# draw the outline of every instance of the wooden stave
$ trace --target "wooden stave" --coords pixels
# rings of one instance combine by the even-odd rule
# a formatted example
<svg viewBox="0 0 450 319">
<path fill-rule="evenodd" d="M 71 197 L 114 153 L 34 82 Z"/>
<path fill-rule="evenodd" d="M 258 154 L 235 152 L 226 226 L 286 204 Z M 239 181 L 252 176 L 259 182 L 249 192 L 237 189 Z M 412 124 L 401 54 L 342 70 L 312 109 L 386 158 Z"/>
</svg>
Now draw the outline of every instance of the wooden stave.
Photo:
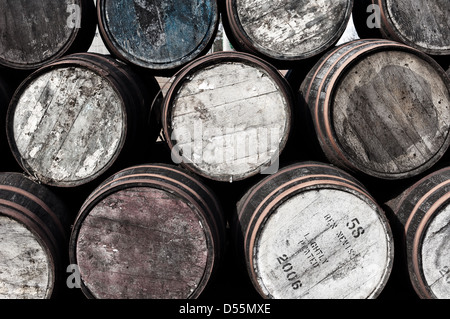
<svg viewBox="0 0 450 319">
<path fill-rule="evenodd" d="M 50 57 L 39 62 L 35 63 L 22 63 L 0 59 L 0 65 L 12 70 L 17 71 L 33 72 L 42 67 L 67 55 L 79 52 L 84 52 L 88 51 L 94 39 L 97 22 L 95 15 L 95 4 L 90 0 L 75 0 L 77 1 L 76 5 L 79 6 L 81 13 L 80 28 L 73 28 L 78 31 L 73 33 L 63 48 Z"/>
<path fill-rule="evenodd" d="M 87 65 L 84 63 L 93 63 L 101 69 L 103 65 L 110 66 L 118 71 L 114 72 L 106 73 L 108 77 L 111 76 L 111 80 L 115 82 L 117 87 L 121 93 L 120 95 L 126 97 L 128 101 L 126 103 L 129 107 L 129 113 L 135 122 L 139 123 L 134 131 L 130 140 L 136 141 L 135 145 L 143 145 L 139 140 L 150 141 L 155 141 L 159 135 L 160 131 L 160 120 L 158 116 L 157 99 L 161 89 L 159 84 L 154 76 L 129 65 L 116 60 L 109 56 L 92 53 L 82 53 L 80 54 L 73 54 L 67 57 L 75 61 L 79 61 L 80 65 Z M 151 128 L 145 131 L 141 128 L 147 127 Z"/>
<path fill-rule="evenodd" d="M 57 297 L 61 291 L 64 278 L 65 266 L 68 260 L 67 247 L 70 231 L 70 226 L 71 220 L 66 206 L 51 190 L 44 186 L 33 181 L 26 176 L 15 172 L 9 173 L 3 171 L 0 175 L 0 198 L 1 214 L 12 219 L 26 227 L 34 236 L 44 250 L 50 262 L 49 266 L 50 270 L 49 286 L 45 299 L 49 299 Z"/>
<path fill-rule="evenodd" d="M 299 91 L 302 100 L 305 105 L 311 112 L 313 125 L 315 129 L 321 149 L 326 158 L 333 164 L 352 172 L 370 176 L 383 180 L 394 180 L 410 178 L 420 174 L 429 169 L 439 161 L 444 155 L 446 150 L 450 145 L 448 137 L 438 153 L 426 163 L 409 171 L 401 173 L 392 174 L 385 172 L 379 172 L 363 168 L 346 155 L 344 150 L 340 146 L 333 127 L 330 125 L 331 120 L 330 109 L 332 104 L 331 99 L 334 95 L 335 90 L 330 84 L 338 83 L 341 77 L 352 64 L 363 58 L 365 54 L 370 54 L 379 50 L 390 50 L 404 52 L 408 52 L 416 55 L 431 65 L 444 80 L 448 77 L 437 62 L 425 53 L 404 44 L 390 40 L 380 39 L 359 39 L 337 47 L 331 50 L 320 59 L 310 71 L 301 85 Z M 322 103 L 328 99 L 329 103 L 325 105 Z M 333 69 L 329 68 L 329 63 L 333 64 Z M 356 56 L 352 56 L 353 51 L 357 52 Z M 341 67 L 341 72 L 335 71 Z M 324 98 L 324 90 L 327 94 Z M 319 95 L 317 89 L 321 90 Z M 334 61 L 334 56 L 338 57 Z"/>
<path fill-rule="evenodd" d="M 315 129 L 317 133 L 318 140 L 323 151 L 327 158 L 333 163 L 339 163 L 344 167 L 350 171 L 354 171 L 355 167 L 347 161 L 344 155 L 329 150 L 334 148 L 334 147 L 331 141 L 324 136 L 327 129 L 322 121 L 317 120 L 318 116 L 323 116 L 323 107 L 317 105 L 319 93 L 315 87 L 313 91 L 313 82 L 321 80 L 326 82 L 326 74 L 321 74 L 321 71 L 325 73 L 328 68 L 327 65 L 333 62 L 328 59 L 335 54 L 339 54 L 347 48 L 353 49 L 354 47 L 370 45 L 370 40 L 366 41 L 354 41 L 343 46 L 337 47 L 326 54 L 320 59 L 310 71 L 302 83 L 299 90 L 306 106 L 311 112 Z M 326 86 L 328 83 L 322 83 L 322 86 Z M 379 42 L 383 44 L 387 42 Z M 343 59 L 346 57 L 345 54 Z"/>
<path fill-rule="evenodd" d="M 312 162 L 304 162 L 297 164 L 292 164 L 284 168 L 278 172 L 262 180 L 245 193 L 237 204 L 237 210 L 238 212 L 236 221 L 235 226 L 241 225 L 242 229 L 247 229 L 250 225 L 250 221 L 247 219 L 252 216 L 247 214 L 244 211 L 250 208 L 246 206 L 251 204 L 249 199 L 257 194 L 257 193 L 264 198 L 273 191 L 271 184 L 276 184 L 282 182 L 284 179 L 291 180 L 298 176 L 303 177 L 314 176 L 320 174 L 328 173 L 329 175 L 346 181 L 362 191 L 366 191 L 362 183 L 357 180 L 347 172 L 330 165 L 319 162 L 310 161 Z M 312 177 L 305 180 L 314 180 L 314 178 Z M 254 206 L 250 206 L 251 209 L 257 208 Z"/>
<path fill-rule="evenodd" d="M 345 184 L 360 192 L 372 200 L 375 201 L 367 192 L 364 186 L 357 180 L 345 171 L 330 165 L 317 162 L 307 162 L 299 164 L 293 164 L 284 168 L 277 173 L 263 180 L 249 190 L 237 204 L 237 212 L 234 224 L 234 233 L 236 237 L 236 242 L 243 242 L 248 250 L 248 236 L 238 239 L 237 235 L 241 236 L 244 232 L 247 233 L 250 228 L 254 228 L 255 221 L 260 215 L 264 207 L 260 207 L 258 211 L 254 212 L 260 201 L 256 201 L 256 206 L 251 201 L 254 196 L 258 195 L 262 197 L 262 201 L 267 202 L 279 193 L 272 193 L 273 189 L 270 184 L 277 185 L 285 180 L 294 181 L 296 176 L 302 178 L 297 182 L 306 183 L 328 177 L 327 181 L 344 181 Z"/>
<path fill-rule="evenodd" d="M 304 162 L 287 166 L 274 175 L 262 180 L 248 191 L 237 204 L 236 214 L 232 224 L 232 232 L 236 247 L 237 255 L 241 258 L 254 288 L 265 299 L 270 299 L 274 296 L 267 295 L 260 285 L 253 261 L 256 241 L 262 231 L 262 226 L 276 208 L 280 206 L 283 202 L 276 203 L 269 212 L 265 207 L 269 204 L 273 204 L 280 193 L 305 184 L 302 188 L 289 194 L 281 200 L 284 201 L 303 192 L 320 189 L 334 189 L 350 193 L 366 202 L 377 211 L 386 231 L 386 237 L 390 245 L 387 258 L 389 261 L 383 277 L 377 289 L 370 298 L 376 298 L 381 294 L 387 283 L 393 268 L 394 250 L 394 241 L 390 225 L 386 215 L 373 197 L 368 192 L 364 185 L 347 172 L 335 166 L 315 161 L 311 162 Z M 293 180 L 292 173 L 298 177 Z M 273 184 L 277 190 L 275 194 Z M 282 182 L 286 183 L 280 186 Z"/>
<path fill-rule="evenodd" d="M 335 34 L 333 38 L 329 40 L 327 44 L 314 50 L 294 57 L 290 57 L 283 55 L 283 52 L 278 52 L 278 54 L 265 52 L 265 50 L 259 49 L 253 41 L 246 33 L 241 25 L 236 12 L 236 0 L 225 0 L 221 8 L 224 28 L 228 36 L 230 41 L 235 48 L 240 51 L 249 53 L 260 57 L 281 69 L 290 69 L 297 66 L 300 63 L 305 62 L 309 63 L 313 60 L 318 58 L 337 43 L 344 32 L 347 24 L 348 23 L 342 23 L 344 27 Z M 346 18 L 347 22 L 350 20 L 351 13 L 355 0 L 350 0 L 348 4 L 348 12 Z"/>
<path fill-rule="evenodd" d="M 214 0 L 211 1 L 214 7 L 214 14 L 215 18 L 213 24 L 205 38 L 209 38 L 209 40 L 201 44 L 198 49 L 185 55 L 184 57 L 171 63 L 145 63 L 133 58 L 131 55 L 116 47 L 109 30 L 105 22 L 104 0 L 97 0 L 97 16 L 100 35 L 108 50 L 112 55 L 125 62 L 150 71 L 155 74 L 162 76 L 173 76 L 182 68 L 196 59 L 207 54 L 214 42 L 219 26 L 220 10 L 219 12 L 220 1 Z"/>
<path fill-rule="evenodd" d="M 161 104 L 161 119 L 162 133 L 167 144 L 171 151 L 174 146 L 171 136 L 172 131 L 171 122 L 171 105 L 176 96 L 178 90 L 186 79 L 191 75 L 201 70 L 217 63 L 224 63 L 235 62 L 253 65 L 260 67 L 270 74 L 273 80 L 281 89 L 280 93 L 284 96 L 288 104 L 289 118 L 290 118 L 286 136 L 284 136 L 279 148 L 279 153 L 282 153 L 287 144 L 289 136 L 293 128 L 291 122 L 294 116 L 295 100 L 294 93 L 286 79 L 281 75 L 276 67 L 259 57 L 245 52 L 216 52 L 207 56 L 197 59 L 184 67 L 174 77 L 167 93 Z M 180 165 L 203 178 L 215 180 L 221 182 L 228 182 L 231 180 L 227 177 L 218 178 L 207 175 L 188 161 L 182 160 Z M 259 173 L 256 171 L 248 173 L 244 176 L 232 176 L 232 181 L 241 181 L 250 178 Z"/>
<path fill-rule="evenodd" d="M 391 208 L 394 216 L 402 229 L 401 237 L 402 251 L 404 255 L 404 263 L 406 263 L 403 268 L 407 273 L 413 289 L 417 296 L 422 299 L 437 299 L 430 285 L 428 284 L 423 271 L 422 256 L 421 252 L 425 235 L 431 223 L 450 202 L 448 198 L 450 187 L 450 167 L 443 167 L 423 177 L 410 186 L 392 202 Z"/>
<path fill-rule="evenodd" d="M 403 35 L 401 33 L 395 25 L 390 15 L 387 6 L 386 0 L 361 0 L 359 1 L 355 1 L 355 5 L 353 11 L 354 20 L 356 29 L 361 38 L 383 38 L 403 43 L 432 56 L 446 56 L 450 55 L 449 50 L 441 49 L 431 49 L 415 41 L 408 39 Z M 366 12 L 369 5 L 376 5 L 380 10 L 380 28 L 369 28 L 367 25 L 367 20 L 370 14 Z"/>
<path fill-rule="evenodd" d="M 285 167 L 277 173 L 263 179 L 247 191 L 236 204 L 236 211 L 232 223 L 232 232 L 236 248 L 241 256 L 246 256 L 248 249 L 248 236 L 245 235 L 251 227 L 254 227 L 255 220 L 257 220 L 260 215 L 262 207 L 256 213 L 255 210 L 258 205 L 259 201 L 252 202 L 252 199 L 256 196 L 262 197 L 263 200 L 268 200 L 267 197 L 273 192 L 272 184 L 277 185 L 285 180 L 293 180 L 299 177 L 305 177 L 304 182 L 316 180 L 319 174 L 323 177 L 324 171 L 329 172 L 331 176 L 335 175 L 336 179 L 345 180 L 350 184 L 364 192 L 365 190 L 364 186 L 359 181 L 355 179 L 347 172 L 321 162 L 310 161 L 302 163 L 289 165 Z M 270 197 L 276 196 L 276 194 L 272 194 Z M 311 173 L 311 177 L 307 176 Z M 248 265 L 249 260 L 246 261 Z"/>
<path fill-rule="evenodd" d="M 121 182 L 133 181 L 134 175 L 152 178 L 156 181 L 165 182 L 177 187 L 195 197 L 199 200 L 205 200 L 202 204 L 203 209 L 211 212 L 207 216 L 210 223 L 213 224 L 216 231 L 218 242 L 223 242 L 225 235 L 222 231 L 226 222 L 223 215 L 221 204 L 217 198 L 213 190 L 205 184 L 196 176 L 190 172 L 169 164 L 149 164 L 130 167 L 118 172 L 104 181 L 89 195 L 80 209 L 80 211 L 86 210 L 98 196 L 103 196 L 104 192 L 109 192 L 119 180 Z M 223 254 L 219 250 L 217 255 Z M 222 247 L 218 246 L 219 249 Z"/>
<path fill-rule="evenodd" d="M 18 165 L 28 173 L 34 175 L 31 168 L 23 162 L 15 142 L 12 124 L 16 106 L 23 93 L 27 90 L 28 85 L 41 76 L 58 68 L 73 67 L 84 68 L 97 74 L 110 84 L 120 97 L 121 106 L 126 117 L 125 137 L 118 147 L 114 156 L 108 164 L 100 171 L 86 179 L 72 182 L 56 182 L 50 178 L 42 182 L 48 185 L 66 188 L 80 186 L 91 182 L 116 166 L 122 166 L 131 161 L 135 161 L 149 154 L 138 149 L 146 144 L 150 147 L 156 139 L 159 132 L 159 122 L 152 110 L 153 96 L 159 94 L 159 85 L 154 77 L 147 77 L 146 87 L 136 71 L 125 64 L 118 62 L 109 56 L 93 53 L 75 53 L 62 58 L 47 65 L 33 72 L 21 83 L 12 96 L 6 115 L 6 132 L 9 146 Z M 129 152 L 133 156 L 124 156 Z"/>
<path fill-rule="evenodd" d="M 201 281 L 196 290 L 185 298 L 192 299 L 198 298 L 208 286 L 210 281 L 215 279 L 218 270 L 225 253 L 226 227 L 221 205 L 212 190 L 198 178 L 189 172 L 169 164 L 149 164 L 127 168 L 112 176 L 99 185 L 88 197 L 80 209 L 71 231 L 69 243 L 69 256 L 71 263 L 77 264 L 77 238 L 84 219 L 88 216 L 90 211 L 105 198 L 117 192 L 134 187 L 151 187 L 172 193 L 189 202 L 196 211 L 203 214 L 198 216 L 203 221 L 209 251 L 208 256 L 208 263 Z M 92 299 L 97 298 L 86 286 L 82 280 L 81 289 L 87 298 Z M 162 296 L 161 300 L 169 297 Z"/>
</svg>

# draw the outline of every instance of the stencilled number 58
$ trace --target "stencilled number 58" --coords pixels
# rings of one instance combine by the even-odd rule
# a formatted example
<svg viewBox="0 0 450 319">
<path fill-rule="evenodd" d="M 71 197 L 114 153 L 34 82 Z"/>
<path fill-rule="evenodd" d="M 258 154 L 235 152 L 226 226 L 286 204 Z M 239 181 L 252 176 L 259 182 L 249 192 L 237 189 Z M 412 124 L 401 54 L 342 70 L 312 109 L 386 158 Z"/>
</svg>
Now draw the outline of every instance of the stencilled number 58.
<svg viewBox="0 0 450 319">
<path fill-rule="evenodd" d="M 348 229 L 352 231 L 352 234 L 354 238 L 359 238 L 365 231 L 364 229 L 360 224 L 359 220 L 356 217 L 349 222 L 347 224 Z"/>
</svg>

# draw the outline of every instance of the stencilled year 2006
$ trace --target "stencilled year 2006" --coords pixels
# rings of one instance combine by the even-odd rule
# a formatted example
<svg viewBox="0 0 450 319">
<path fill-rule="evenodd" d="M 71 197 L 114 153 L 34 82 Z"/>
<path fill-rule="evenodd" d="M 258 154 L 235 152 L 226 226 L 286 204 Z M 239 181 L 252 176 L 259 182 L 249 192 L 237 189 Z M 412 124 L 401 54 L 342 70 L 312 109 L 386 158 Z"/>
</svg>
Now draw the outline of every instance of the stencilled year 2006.
<svg viewBox="0 0 450 319">
<path fill-rule="evenodd" d="M 285 274 L 287 279 L 291 284 L 292 289 L 296 290 L 302 287 L 302 283 L 300 279 L 299 280 L 300 277 L 298 273 L 294 271 L 294 269 L 293 265 L 289 262 L 288 263 L 289 257 L 285 254 L 284 254 L 276 259 L 281 266 L 281 268 Z"/>
</svg>

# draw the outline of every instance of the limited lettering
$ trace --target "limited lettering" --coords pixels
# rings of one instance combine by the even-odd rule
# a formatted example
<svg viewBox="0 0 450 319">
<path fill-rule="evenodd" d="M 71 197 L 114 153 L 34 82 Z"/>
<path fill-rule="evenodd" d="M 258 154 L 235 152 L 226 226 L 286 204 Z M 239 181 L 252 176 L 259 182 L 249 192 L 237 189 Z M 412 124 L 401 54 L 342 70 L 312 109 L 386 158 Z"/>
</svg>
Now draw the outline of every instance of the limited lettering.
<svg viewBox="0 0 450 319">
<path fill-rule="evenodd" d="M 335 229 L 338 225 L 336 221 L 332 218 L 331 214 L 328 214 L 324 216 L 324 218 L 326 222 L 329 229 Z"/>
<path fill-rule="evenodd" d="M 359 238 L 365 231 L 364 229 L 360 224 L 359 220 L 356 217 L 349 222 L 347 224 L 348 229 L 352 231 L 352 236 L 355 238 Z"/>
<path fill-rule="evenodd" d="M 350 242 L 348 239 L 342 231 L 340 231 L 337 233 L 337 237 L 342 246 L 343 246 L 350 256 L 351 258 L 356 257 L 357 254 L 355 250 L 354 249 L 353 250 Z"/>
<path fill-rule="evenodd" d="M 303 236 L 304 238 L 300 241 L 300 245 L 304 246 L 303 247 L 301 251 L 302 251 L 309 262 L 313 268 L 319 267 L 322 264 L 328 263 L 328 259 L 326 258 L 324 253 L 316 241 L 312 241 L 308 239 L 309 233 Z"/>
</svg>

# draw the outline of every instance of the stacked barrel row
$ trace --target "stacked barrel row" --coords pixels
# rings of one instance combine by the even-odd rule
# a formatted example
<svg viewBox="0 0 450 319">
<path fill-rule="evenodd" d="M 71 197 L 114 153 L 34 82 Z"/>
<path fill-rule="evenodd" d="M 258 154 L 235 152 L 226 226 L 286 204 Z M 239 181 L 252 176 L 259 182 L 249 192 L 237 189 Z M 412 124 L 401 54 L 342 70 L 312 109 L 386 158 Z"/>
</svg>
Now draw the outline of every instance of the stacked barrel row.
<svg viewBox="0 0 450 319">
<path fill-rule="evenodd" d="M 1 145 L 4 156 L 0 186 L 0 255 L 0 296 L 10 298 L 49 298 L 57 295 L 60 289 L 78 287 L 87 298 L 200 298 L 233 296 L 244 287 L 262 298 L 376 298 L 414 288 L 414 297 L 448 299 L 450 274 L 447 153 L 450 141 L 450 80 L 447 71 L 450 53 L 449 4 L 438 1 L 341 0 L 331 1 L 204 0 L 195 2 L 126 0 L 110 1 L 73 0 L 69 1 L 0 1 L 0 77 Z M 235 50 L 208 54 L 221 22 Z M 110 55 L 87 53 L 97 26 Z M 361 39 L 335 46 L 348 26 L 352 14 Z M 156 77 L 167 77 L 167 87 L 159 86 Z M 248 286 L 236 275 L 242 268 Z M 398 285 L 396 276 L 409 278 Z"/>
</svg>

